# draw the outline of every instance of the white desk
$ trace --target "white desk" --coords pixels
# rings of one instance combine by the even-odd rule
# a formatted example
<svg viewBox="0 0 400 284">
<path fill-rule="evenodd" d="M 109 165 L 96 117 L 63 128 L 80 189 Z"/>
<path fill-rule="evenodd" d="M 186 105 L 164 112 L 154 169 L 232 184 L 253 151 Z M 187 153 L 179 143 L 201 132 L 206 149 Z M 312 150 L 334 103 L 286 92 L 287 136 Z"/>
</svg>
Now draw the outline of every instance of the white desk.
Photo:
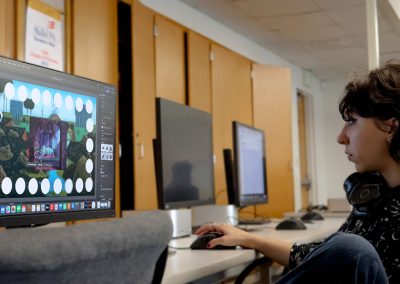
<svg viewBox="0 0 400 284">
<path fill-rule="evenodd" d="M 313 221 L 313 224 L 306 224 L 307 230 L 275 230 L 276 223 L 275 222 L 265 225 L 267 227 L 262 230 L 253 232 L 259 235 L 285 241 L 289 243 L 308 243 L 318 241 L 323 239 L 337 231 L 340 226 L 344 223 L 345 219 L 343 218 L 329 218 L 324 220 L 318 221 Z"/>
<path fill-rule="evenodd" d="M 199 250 L 184 249 L 180 250 L 177 250 L 177 252 L 168 256 L 167 264 L 164 275 L 163 282 L 164 284 L 172 283 L 170 284 L 186 283 L 225 270 L 234 266 L 250 262 L 255 259 L 257 253 L 253 250 L 246 249 L 226 250 Z"/>
<path fill-rule="evenodd" d="M 177 284 L 190 282 L 215 273 L 223 271 L 235 266 L 248 263 L 255 259 L 257 255 L 255 251 L 246 249 L 226 250 L 191 250 L 182 248 L 188 248 L 196 236 L 193 236 L 185 238 L 172 240 L 169 246 L 181 248 L 174 253 L 168 256 L 168 258 L 163 280 L 163 284 Z M 317 221 L 313 224 L 306 224 L 308 230 L 275 230 L 276 222 L 258 226 L 254 225 L 248 227 L 252 229 L 258 228 L 252 232 L 258 235 L 267 236 L 272 238 L 286 241 L 290 243 L 307 243 L 321 240 L 334 233 L 344 221 L 344 218 L 330 218 L 321 221 Z"/>
</svg>

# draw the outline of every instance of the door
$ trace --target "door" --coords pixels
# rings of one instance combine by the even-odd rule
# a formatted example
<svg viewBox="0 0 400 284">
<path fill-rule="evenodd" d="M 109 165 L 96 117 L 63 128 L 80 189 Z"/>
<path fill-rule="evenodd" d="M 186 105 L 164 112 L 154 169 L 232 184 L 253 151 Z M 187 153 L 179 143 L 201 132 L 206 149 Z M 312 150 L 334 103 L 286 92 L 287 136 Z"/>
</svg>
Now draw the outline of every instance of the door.
<svg viewBox="0 0 400 284">
<path fill-rule="evenodd" d="M 311 182 L 308 171 L 307 148 L 306 120 L 306 103 L 307 97 L 300 92 L 298 92 L 297 95 L 298 120 L 299 141 L 300 161 L 301 188 L 301 208 L 303 209 L 307 208 L 310 202 L 309 197 L 310 196 Z"/>
</svg>

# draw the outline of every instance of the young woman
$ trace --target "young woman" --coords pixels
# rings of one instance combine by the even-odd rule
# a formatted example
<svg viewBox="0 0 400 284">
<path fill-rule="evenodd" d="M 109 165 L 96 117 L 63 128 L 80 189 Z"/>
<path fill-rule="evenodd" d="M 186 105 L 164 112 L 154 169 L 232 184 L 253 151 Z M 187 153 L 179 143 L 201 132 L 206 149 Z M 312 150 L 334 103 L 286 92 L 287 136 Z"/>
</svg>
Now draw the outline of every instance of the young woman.
<svg viewBox="0 0 400 284">
<path fill-rule="evenodd" d="M 400 283 L 400 132 L 399 128 L 400 114 L 400 63 L 390 62 L 383 67 L 372 71 L 363 78 L 355 79 L 347 84 L 344 95 L 339 105 L 339 110 L 346 124 L 338 135 L 337 142 L 345 146 L 345 153 L 350 161 L 354 163 L 357 172 L 346 180 L 348 198 L 354 209 L 346 221 L 337 232 L 321 243 L 291 245 L 280 241 L 253 235 L 226 224 L 210 224 L 202 226 L 196 233 L 203 234 L 212 231 L 220 232 L 224 235 L 209 242 L 210 249 L 217 245 L 237 245 L 258 250 L 266 256 L 291 269 L 288 273 L 280 279 L 280 283 Z M 366 203 L 357 204 L 360 201 L 354 188 L 364 188 L 369 189 L 377 189 L 373 198 Z M 368 187 L 368 180 L 364 181 L 364 177 L 378 177 L 381 186 Z"/>
</svg>

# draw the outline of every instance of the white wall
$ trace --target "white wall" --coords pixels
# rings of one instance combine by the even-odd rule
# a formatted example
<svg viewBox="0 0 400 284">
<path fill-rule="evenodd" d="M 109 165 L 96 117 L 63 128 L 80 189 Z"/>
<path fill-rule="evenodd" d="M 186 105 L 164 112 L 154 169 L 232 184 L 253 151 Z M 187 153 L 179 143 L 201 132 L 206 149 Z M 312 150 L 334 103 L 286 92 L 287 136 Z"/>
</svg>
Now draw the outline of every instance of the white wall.
<svg viewBox="0 0 400 284">
<path fill-rule="evenodd" d="M 324 139 L 325 149 L 325 161 L 326 179 L 323 187 L 326 188 L 326 194 L 327 198 L 345 198 L 345 194 L 343 188 L 343 182 L 348 175 L 355 171 L 354 166 L 347 158 L 344 153 L 345 147 L 337 143 L 336 140 L 338 134 L 341 130 L 344 124 L 344 123 L 338 110 L 338 103 L 343 94 L 343 91 L 346 83 L 343 79 L 339 81 L 331 81 L 326 83 L 326 90 L 324 96 L 324 102 L 323 106 L 324 112 L 325 140 Z"/>
<path fill-rule="evenodd" d="M 329 132 L 324 123 L 325 120 L 324 113 L 333 106 L 331 104 L 326 105 L 321 87 L 321 82 L 313 76 L 307 80 L 307 85 L 303 85 L 303 70 L 268 50 L 258 45 L 232 30 L 229 29 L 213 19 L 201 13 L 189 6 L 177 0 L 141 0 L 141 3 L 155 11 L 200 34 L 228 48 L 257 63 L 276 66 L 287 67 L 291 69 L 292 81 L 292 91 L 293 107 L 292 111 L 293 159 L 293 166 L 295 197 L 295 210 L 300 209 L 300 183 L 299 152 L 297 118 L 297 90 L 300 89 L 312 97 L 310 106 L 312 121 L 312 130 L 309 145 L 314 146 L 310 149 L 311 165 L 311 179 L 317 190 L 313 195 L 311 200 L 315 204 L 326 204 L 327 192 L 325 188 L 328 180 L 325 163 L 326 150 L 324 132 Z M 340 86 L 333 84 L 331 92 L 334 93 L 341 92 L 342 90 L 335 91 L 334 88 Z"/>
</svg>

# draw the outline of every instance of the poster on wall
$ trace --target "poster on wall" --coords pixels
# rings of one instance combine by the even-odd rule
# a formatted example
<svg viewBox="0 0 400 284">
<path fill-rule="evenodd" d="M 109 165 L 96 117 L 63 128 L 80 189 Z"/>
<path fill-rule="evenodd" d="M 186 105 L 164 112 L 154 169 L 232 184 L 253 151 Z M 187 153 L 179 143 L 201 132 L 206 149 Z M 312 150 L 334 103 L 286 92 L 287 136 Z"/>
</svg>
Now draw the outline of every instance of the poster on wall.
<svg viewBox="0 0 400 284">
<path fill-rule="evenodd" d="M 64 71 L 64 49 L 62 13 L 58 10 L 38 0 L 29 0 L 27 9 L 26 20 L 25 54 L 25 61 L 31 63 L 60 71 Z"/>
</svg>

